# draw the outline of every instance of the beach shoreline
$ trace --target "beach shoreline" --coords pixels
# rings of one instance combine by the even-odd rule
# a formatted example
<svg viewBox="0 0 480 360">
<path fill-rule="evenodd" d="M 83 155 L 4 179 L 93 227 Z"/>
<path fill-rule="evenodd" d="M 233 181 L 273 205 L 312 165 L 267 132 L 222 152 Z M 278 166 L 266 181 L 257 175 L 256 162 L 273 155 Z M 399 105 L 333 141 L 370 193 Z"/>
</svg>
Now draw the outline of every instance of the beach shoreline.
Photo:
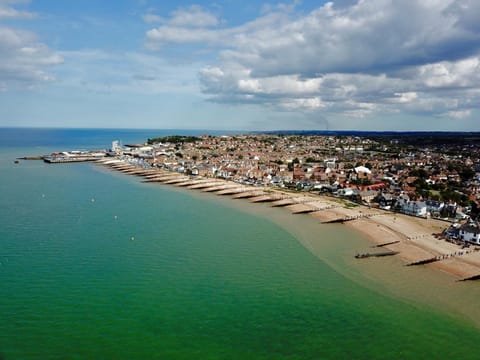
<svg viewBox="0 0 480 360">
<path fill-rule="evenodd" d="M 313 194 L 289 192 L 280 189 L 249 186 L 222 179 L 213 178 L 191 177 L 182 174 L 161 169 L 142 169 L 118 159 L 105 159 L 96 162 L 125 174 L 143 177 L 145 182 L 166 184 L 230 197 L 236 199 L 245 199 L 253 203 L 268 203 L 273 207 L 283 207 L 287 209 L 293 214 L 307 214 L 323 223 L 342 223 L 369 240 L 373 246 L 367 252 L 374 254 L 380 251 L 391 252 L 400 258 L 406 264 L 429 262 L 426 266 L 450 274 L 457 280 L 468 279 L 480 275 L 480 251 L 475 251 L 478 247 L 472 246 L 470 250 L 465 250 L 454 244 L 447 242 L 439 236 L 444 229 L 448 227 L 448 223 L 440 220 L 418 218 L 359 205 L 354 205 L 341 199 Z"/>
</svg>

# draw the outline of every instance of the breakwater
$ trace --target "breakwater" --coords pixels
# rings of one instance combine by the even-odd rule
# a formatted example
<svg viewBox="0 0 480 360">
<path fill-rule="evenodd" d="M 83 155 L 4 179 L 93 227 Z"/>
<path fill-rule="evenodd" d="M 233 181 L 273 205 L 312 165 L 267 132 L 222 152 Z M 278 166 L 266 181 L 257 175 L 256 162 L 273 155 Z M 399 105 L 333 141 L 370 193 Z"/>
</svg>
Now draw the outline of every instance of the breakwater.
<svg viewBox="0 0 480 360">
<path fill-rule="evenodd" d="M 313 217 L 319 219 L 321 224 L 345 224 L 372 236 L 379 247 L 385 248 L 385 252 L 389 255 L 398 255 L 408 264 L 446 263 L 443 270 L 450 271 L 458 277 L 463 278 L 473 278 L 480 272 L 480 259 L 476 253 L 461 263 L 450 264 L 448 255 L 455 252 L 450 245 L 431 241 L 432 236 L 425 231 L 425 227 L 411 227 L 413 220 L 403 218 L 397 214 L 393 216 L 375 209 L 350 204 L 338 199 L 305 193 L 292 193 L 273 188 L 254 186 L 217 178 L 210 178 L 188 175 L 157 168 L 147 167 L 140 163 L 133 163 L 117 158 L 97 159 L 97 163 L 125 174 L 144 178 L 143 182 L 163 184 L 210 193 L 221 196 L 228 196 L 234 199 L 243 199 L 253 203 L 268 203 L 273 207 L 283 207 L 287 209 L 293 214 L 308 214 Z M 403 220 L 405 225 L 401 226 Z"/>
</svg>

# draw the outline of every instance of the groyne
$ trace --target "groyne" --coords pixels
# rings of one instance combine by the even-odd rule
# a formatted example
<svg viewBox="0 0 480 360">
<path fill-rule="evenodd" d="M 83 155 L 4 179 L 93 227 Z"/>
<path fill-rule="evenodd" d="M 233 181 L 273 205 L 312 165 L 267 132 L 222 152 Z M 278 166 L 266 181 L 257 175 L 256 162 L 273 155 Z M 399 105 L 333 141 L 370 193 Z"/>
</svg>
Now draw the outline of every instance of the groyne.
<svg viewBox="0 0 480 360">
<path fill-rule="evenodd" d="M 358 258 L 379 257 L 397 255 L 405 261 L 406 265 L 412 266 L 417 265 L 438 266 L 443 270 L 454 274 L 457 278 L 473 280 L 480 272 L 480 252 L 475 250 L 467 251 L 458 251 L 458 246 L 437 239 L 433 235 L 439 232 L 438 223 L 423 219 L 419 220 L 397 214 L 391 214 L 375 209 L 348 203 L 343 200 L 313 194 L 285 192 L 280 189 L 254 186 L 217 178 L 209 178 L 182 174 L 163 169 L 141 167 L 137 164 L 130 164 L 119 159 L 101 159 L 97 163 L 128 175 L 143 177 L 145 183 L 157 183 L 210 193 L 222 196 L 228 196 L 234 199 L 242 199 L 255 203 L 269 203 L 271 207 L 283 207 L 287 209 L 293 214 L 308 214 L 320 220 L 320 226 L 333 226 L 328 224 L 344 224 L 364 234 L 375 243 L 374 247 L 383 248 L 383 252 L 358 254 Z"/>
</svg>

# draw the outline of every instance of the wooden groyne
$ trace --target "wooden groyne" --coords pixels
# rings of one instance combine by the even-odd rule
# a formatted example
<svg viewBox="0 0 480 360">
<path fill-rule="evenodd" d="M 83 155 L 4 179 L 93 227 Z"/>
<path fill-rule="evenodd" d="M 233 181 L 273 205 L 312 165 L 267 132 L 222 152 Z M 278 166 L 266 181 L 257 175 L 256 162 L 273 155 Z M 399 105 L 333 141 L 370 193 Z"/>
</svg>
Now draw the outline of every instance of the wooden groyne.
<svg viewBox="0 0 480 360">
<path fill-rule="evenodd" d="M 245 191 L 247 192 L 242 192 L 238 194 L 232 196 L 233 199 L 245 199 L 252 198 L 258 196 L 264 195 L 264 192 L 262 191 Z"/>
<path fill-rule="evenodd" d="M 246 191 L 252 191 L 244 186 L 237 186 L 230 189 L 221 190 L 217 192 L 216 193 L 216 194 L 221 195 L 233 195 L 245 192 Z"/>
<path fill-rule="evenodd" d="M 117 170 L 121 171 L 125 169 L 135 169 L 136 167 L 132 165 L 123 163 L 114 163 L 109 166 Z"/>
<path fill-rule="evenodd" d="M 299 214 L 307 214 L 318 211 L 319 210 L 312 208 L 308 208 L 310 209 L 302 209 L 291 212 L 296 215 Z"/>
<path fill-rule="evenodd" d="M 284 199 L 285 197 L 279 194 L 269 194 L 267 193 L 250 199 L 251 202 L 256 203 L 268 202 L 272 202 Z"/>
<path fill-rule="evenodd" d="M 187 187 L 191 185 L 195 184 L 195 180 L 189 179 L 188 180 L 174 184 L 175 186 L 180 187 Z"/>
<path fill-rule="evenodd" d="M 124 173 L 128 175 L 132 175 L 145 176 L 145 174 L 151 174 L 153 173 L 152 170 L 142 169 L 134 169 L 136 170 L 121 171 Z"/>
<path fill-rule="evenodd" d="M 343 223 L 364 218 L 369 218 L 379 215 L 386 215 L 377 210 L 364 208 L 353 209 L 346 205 L 338 202 L 334 202 L 322 197 L 300 193 L 296 193 L 263 187 L 250 186 L 228 180 L 198 176 L 190 176 L 165 169 L 149 168 L 143 169 L 143 164 L 130 164 L 119 159 L 97 161 L 99 163 L 127 174 L 142 176 L 146 182 L 154 182 L 167 183 L 178 186 L 185 186 L 189 189 L 197 189 L 221 195 L 228 195 L 235 199 L 247 199 L 252 202 L 270 202 L 272 207 L 287 207 L 292 214 L 310 214 L 318 219 L 323 223 Z M 399 253 L 399 251 L 384 251 L 391 249 L 383 247 L 400 243 L 408 246 L 410 241 L 425 237 L 430 234 L 415 234 L 419 232 L 412 230 L 412 236 L 408 237 L 405 233 L 406 240 L 389 241 L 373 245 L 371 252 L 359 253 L 354 256 L 359 259 L 363 258 L 393 256 Z M 456 253 L 434 256 L 438 251 L 431 253 L 427 250 L 416 254 L 416 259 L 422 259 L 404 265 L 410 266 L 427 264 L 470 253 L 461 250 Z M 480 274 L 473 264 L 471 271 L 463 272 L 463 281 L 480 279 Z M 404 235 L 400 228 L 399 234 Z M 340 208 L 337 210 L 328 211 L 335 208 Z M 363 223 L 353 224 L 363 226 Z M 389 240 L 387 234 L 384 239 Z M 379 224 L 384 220 L 379 219 Z M 468 263 L 469 259 L 464 260 Z"/>
<path fill-rule="evenodd" d="M 155 177 L 151 178 L 149 178 L 143 182 L 161 182 L 163 183 L 169 180 L 176 179 L 178 179 L 179 174 L 174 174 L 168 175 L 159 175 Z"/>
<path fill-rule="evenodd" d="M 407 264 L 407 266 L 419 265 L 426 264 L 438 261 L 455 258 L 456 257 L 463 256 L 479 251 L 477 248 L 473 248 L 475 249 L 457 251 L 452 253 L 439 255 L 434 257 L 414 262 Z"/>
<path fill-rule="evenodd" d="M 348 218 L 340 217 L 342 218 L 337 218 L 330 220 L 323 221 L 322 224 L 327 224 L 340 223 L 344 223 L 345 221 L 349 221 Z"/>
<path fill-rule="evenodd" d="M 155 172 L 151 174 L 145 176 L 146 179 L 152 179 L 168 175 L 170 175 L 164 172 L 158 171 L 156 172 Z"/>
<path fill-rule="evenodd" d="M 463 278 L 457 281 L 468 281 L 479 280 L 480 278 L 480 274 L 477 274 L 475 275 Z"/>
<path fill-rule="evenodd" d="M 356 220 L 364 218 L 370 218 L 377 215 L 384 215 L 382 214 L 358 214 L 358 215 L 343 217 L 333 219 L 322 222 L 323 224 L 334 223 L 344 223 L 350 221 Z"/>
<path fill-rule="evenodd" d="M 354 257 L 358 259 L 365 258 L 376 257 L 380 257 L 391 256 L 395 255 L 399 253 L 398 251 L 384 251 L 386 252 L 372 253 L 357 253 Z"/>
<path fill-rule="evenodd" d="M 190 189 L 197 189 L 199 190 L 215 186 L 219 185 L 220 183 L 218 180 L 210 179 L 208 181 L 196 184 L 193 185 L 188 187 Z"/>
<path fill-rule="evenodd" d="M 296 203 L 293 198 L 294 197 L 286 197 L 285 199 L 279 200 L 276 201 L 271 204 L 272 207 L 285 207 L 287 206 L 296 204 Z"/>
<path fill-rule="evenodd" d="M 418 261 L 410 262 L 412 263 L 407 263 L 406 266 L 411 266 L 422 265 L 432 263 L 440 260 L 436 257 L 432 257 L 432 258 L 423 259 Z"/>
<path fill-rule="evenodd" d="M 180 183 L 189 180 L 189 178 L 187 177 L 182 176 L 178 177 L 164 181 L 165 184 L 174 185 L 178 183 Z"/>
<path fill-rule="evenodd" d="M 374 245 L 371 247 L 376 248 L 384 247 L 386 246 L 395 244 L 400 243 L 400 240 L 395 240 L 397 241 L 392 241 L 380 244 Z"/>
<path fill-rule="evenodd" d="M 202 189 L 202 191 L 207 192 L 215 192 L 223 190 L 231 189 L 232 188 L 236 188 L 237 186 L 233 184 L 216 184 L 216 185 Z"/>
</svg>

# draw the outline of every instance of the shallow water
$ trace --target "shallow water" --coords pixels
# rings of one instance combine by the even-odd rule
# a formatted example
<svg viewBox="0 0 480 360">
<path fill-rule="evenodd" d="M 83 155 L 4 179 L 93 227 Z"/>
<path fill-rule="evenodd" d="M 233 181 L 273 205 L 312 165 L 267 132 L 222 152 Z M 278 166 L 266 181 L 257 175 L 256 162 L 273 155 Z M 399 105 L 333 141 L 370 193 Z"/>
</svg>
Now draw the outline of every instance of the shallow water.
<svg viewBox="0 0 480 360">
<path fill-rule="evenodd" d="M 431 302 L 422 296 L 432 283 L 418 287 L 419 294 L 402 294 L 408 287 L 403 267 L 393 259 L 386 262 L 354 262 L 351 255 L 368 243 L 344 227 L 319 225 L 306 216 L 292 216 L 285 211 L 173 187 L 140 183 L 140 179 L 124 175 L 90 164 L 48 165 L 34 160 L 14 165 L 11 156 L 20 149 L 3 149 L 0 158 L 1 184 L 0 217 L 0 281 L 2 292 L 0 299 L 0 353 L 5 359 L 180 358 L 296 359 L 341 358 L 478 358 L 480 354 L 477 346 L 479 330 L 458 311 L 450 311 L 447 301 Z M 441 295 L 463 287 L 436 276 L 434 286 L 450 286 L 437 291 Z M 394 273 L 384 278 L 375 275 L 379 267 Z M 415 277 L 427 276 L 420 270 Z"/>
</svg>

